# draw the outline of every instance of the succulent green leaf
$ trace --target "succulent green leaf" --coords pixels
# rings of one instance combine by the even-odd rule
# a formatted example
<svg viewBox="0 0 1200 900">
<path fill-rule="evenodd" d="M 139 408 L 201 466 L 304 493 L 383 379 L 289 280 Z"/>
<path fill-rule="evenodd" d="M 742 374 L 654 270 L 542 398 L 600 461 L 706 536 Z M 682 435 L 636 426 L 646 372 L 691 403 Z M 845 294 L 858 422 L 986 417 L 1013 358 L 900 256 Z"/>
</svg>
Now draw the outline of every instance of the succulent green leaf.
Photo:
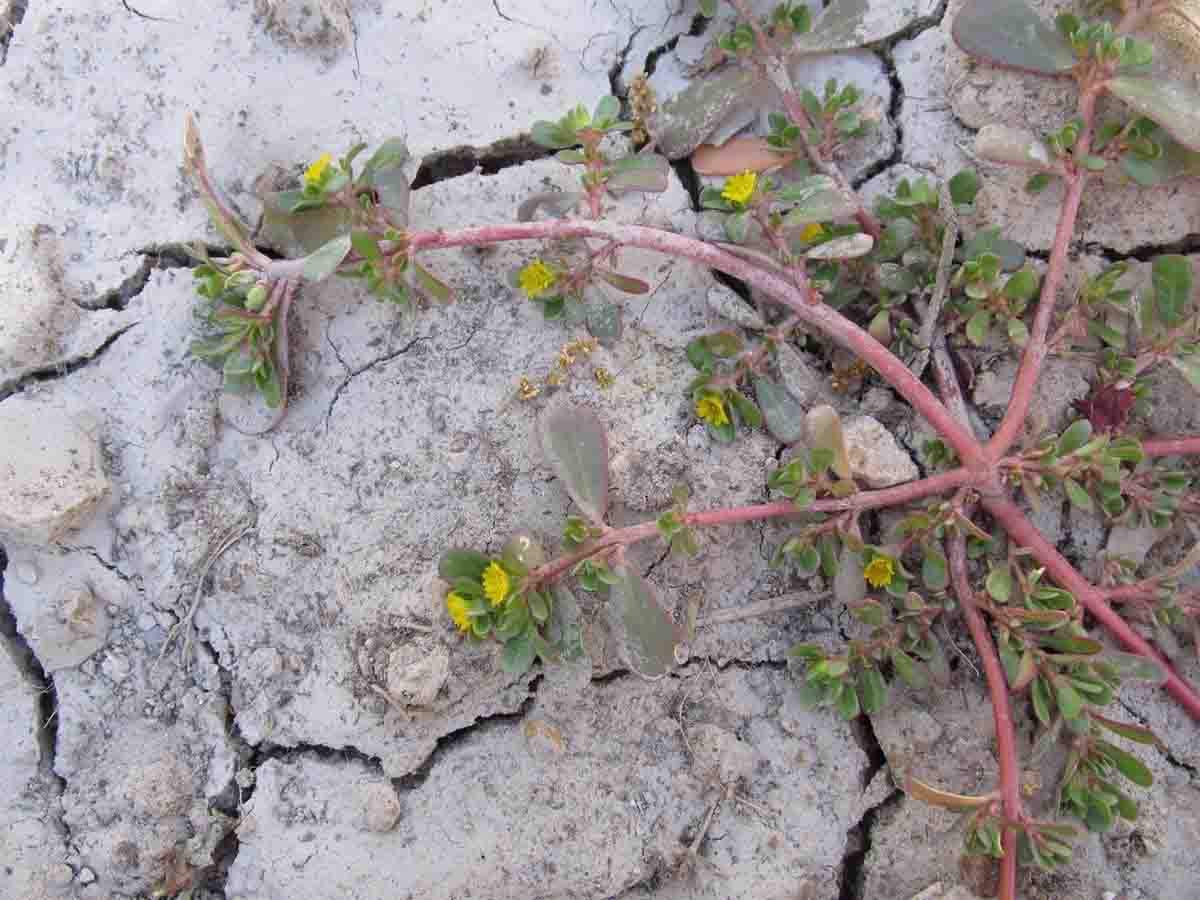
<svg viewBox="0 0 1200 900">
<path fill-rule="evenodd" d="M 999 124 L 987 124 L 979 131 L 975 140 L 975 150 L 977 155 L 992 162 L 1025 167 L 1050 167 L 1052 159 L 1050 149 L 1041 138 L 1026 130 Z"/>
<path fill-rule="evenodd" d="M 1033 298 L 1037 291 L 1039 283 L 1038 275 L 1034 271 L 1027 269 L 1022 269 L 1011 275 L 1005 284 L 1003 292 L 1008 299 L 1027 301 Z"/>
<path fill-rule="evenodd" d="M 1152 279 L 1155 307 L 1162 322 L 1167 328 L 1173 328 L 1181 324 L 1186 314 L 1193 286 L 1193 274 L 1191 260 L 1184 255 L 1167 254 L 1155 257 L 1152 264 Z"/>
<path fill-rule="evenodd" d="M 444 303 L 450 302 L 452 298 L 452 292 L 449 286 L 443 282 L 418 262 L 413 261 L 413 269 L 417 285 L 427 294 L 439 302 Z"/>
<path fill-rule="evenodd" d="M 841 479 L 851 479 L 851 466 L 840 417 L 833 407 L 826 405 L 821 405 L 810 410 L 805 417 L 805 432 L 809 447 L 814 450 L 828 450 L 832 455 L 831 469 Z"/>
<path fill-rule="evenodd" d="M 855 686 L 847 681 L 842 683 L 836 703 L 836 707 L 840 715 L 847 720 L 857 718 L 861 711 L 861 706 Z"/>
<path fill-rule="evenodd" d="M 669 163 L 666 157 L 656 154 L 640 154 L 619 159 L 611 163 L 608 169 L 609 174 L 605 185 L 609 192 L 618 196 L 632 192 L 646 192 L 661 193 L 667 189 L 669 181 Z"/>
<path fill-rule="evenodd" d="M 922 578 L 925 585 L 930 591 L 940 591 L 945 590 L 949 583 L 948 566 L 947 560 L 944 554 L 935 547 L 926 548 L 922 564 Z"/>
<path fill-rule="evenodd" d="M 1091 512 L 1094 508 L 1094 504 L 1092 499 L 1088 492 L 1074 479 L 1069 478 L 1064 481 L 1064 487 L 1068 498 L 1072 505 L 1081 510 L 1087 512 Z"/>
<path fill-rule="evenodd" d="M 713 18 L 717 13 L 718 0 L 699 0 L 699 10 L 702 15 L 707 18 Z"/>
<path fill-rule="evenodd" d="M 1086 419 L 1080 419 L 1075 421 L 1062 433 L 1057 444 L 1056 451 L 1059 457 L 1069 455 L 1085 445 L 1092 436 L 1092 428 L 1090 422 Z"/>
<path fill-rule="evenodd" d="M 763 423 L 763 414 L 757 405 L 751 400 L 736 390 L 732 390 L 727 395 L 731 405 L 740 417 L 743 423 L 750 428 L 760 427 Z"/>
<path fill-rule="evenodd" d="M 532 665 L 536 656 L 531 634 L 527 632 L 519 636 L 507 641 L 504 645 L 501 655 L 501 667 L 508 674 L 515 677 L 522 676 Z"/>
<path fill-rule="evenodd" d="M 445 552 L 439 562 L 439 577 L 450 582 L 460 578 L 466 578 L 477 582 L 482 578 L 482 574 L 490 562 L 489 558 L 485 555 L 476 551 L 464 549 L 452 549 Z"/>
<path fill-rule="evenodd" d="M 756 377 L 754 381 L 755 395 L 769 431 L 780 442 L 790 444 L 800 440 L 803 435 L 804 425 L 804 410 L 799 401 L 781 384 L 765 377 Z"/>
<path fill-rule="evenodd" d="M 1106 741 L 1098 740 L 1095 745 L 1098 751 L 1110 761 L 1122 775 L 1132 782 L 1142 787 L 1150 787 L 1154 784 L 1152 774 L 1142 761 L 1132 754 Z"/>
<path fill-rule="evenodd" d="M 609 123 L 616 120 L 619 116 L 620 112 L 620 102 L 618 98 L 611 95 L 607 95 L 598 102 L 592 116 L 593 122 L 598 123 Z"/>
<path fill-rule="evenodd" d="M 675 664 L 675 648 L 681 639 L 678 628 L 659 603 L 652 588 L 641 576 L 622 567 L 615 570 L 617 577 L 611 588 L 610 597 L 624 630 L 624 649 L 626 661 L 635 672 L 646 677 L 658 677 L 668 672 Z"/>
<path fill-rule="evenodd" d="M 1043 676 L 1039 676 L 1032 682 L 1031 697 L 1037 719 L 1045 726 L 1049 726 L 1051 722 L 1051 706 L 1050 693 L 1046 680 Z"/>
<path fill-rule="evenodd" d="M 1082 713 L 1084 702 L 1083 698 L 1067 679 L 1061 677 L 1054 680 L 1055 698 L 1059 709 L 1065 719 L 1070 720 L 1078 718 Z"/>
<path fill-rule="evenodd" d="M 814 175 L 787 186 L 780 191 L 778 197 L 781 202 L 795 205 L 783 217 L 784 228 L 799 228 L 810 224 L 824 222 L 854 213 L 855 207 L 829 176 Z"/>
<path fill-rule="evenodd" d="M 1189 150 L 1200 151 L 1200 97 L 1194 88 L 1183 83 L 1150 76 L 1122 75 L 1107 81 L 1107 89 L 1138 113 L 1155 121 L 1178 142 Z"/>
<path fill-rule="evenodd" d="M 559 150 L 574 146 L 579 142 L 573 129 L 568 129 L 555 122 L 543 120 L 534 123 L 530 135 L 534 142 L 549 149 Z"/>
<path fill-rule="evenodd" d="M 861 696 L 862 710 L 869 716 L 882 710 L 885 704 L 887 695 L 887 686 L 881 674 L 877 668 L 872 666 L 862 670 L 857 680 L 858 692 Z"/>
<path fill-rule="evenodd" d="M 858 258 L 871 252 L 874 246 L 874 240 L 870 235 L 859 233 L 831 239 L 815 246 L 805 252 L 805 257 L 814 260 L 826 260 Z"/>
<path fill-rule="evenodd" d="M 974 259 L 986 253 L 994 254 L 1000 258 L 1000 266 L 1003 271 L 1014 271 L 1020 268 L 1025 261 L 1026 255 L 1025 249 L 1018 243 L 1001 237 L 999 227 L 980 228 L 974 237 L 963 248 L 963 259 Z"/>
<path fill-rule="evenodd" d="M 1162 686 L 1166 682 L 1168 675 L 1166 668 L 1157 660 L 1139 654 L 1111 651 L 1104 654 L 1103 661 L 1114 668 L 1122 680 L 1131 680 L 1144 682 L 1157 686 Z"/>
<path fill-rule="evenodd" d="M 986 579 L 985 587 L 989 595 L 999 603 L 1008 603 L 1011 597 L 1013 582 L 1011 572 L 1007 566 L 992 568 Z"/>
<path fill-rule="evenodd" d="M 1036 195 L 1044 190 L 1051 182 L 1053 178 L 1049 173 L 1037 173 L 1029 178 L 1025 185 L 1025 189 L 1028 193 Z"/>
<path fill-rule="evenodd" d="M 608 443 L 604 429 L 598 418 L 591 411 L 563 404 L 549 409 L 542 415 L 539 424 L 542 449 L 547 461 L 563 483 L 569 495 L 583 513 L 596 524 L 602 524 L 608 507 L 609 472 L 608 467 Z"/>
<path fill-rule="evenodd" d="M 306 280 L 316 282 L 323 280 L 333 274 L 348 254 L 351 248 L 351 235 L 347 233 L 333 239 L 307 257 L 303 265 L 303 276 Z"/>
<path fill-rule="evenodd" d="M 605 347 L 613 346 L 620 338 L 623 328 L 623 320 L 622 307 L 614 303 L 595 303 L 589 306 L 587 314 L 587 324 L 589 332 L 594 337 Z"/>
<path fill-rule="evenodd" d="M 910 655 L 901 648 L 893 648 L 890 652 L 890 657 L 897 675 L 909 686 L 918 689 L 922 689 L 928 685 L 928 676 L 926 670 Z"/>
<path fill-rule="evenodd" d="M 964 169 L 955 174 L 949 181 L 948 186 L 952 202 L 956 205 L 968 205 L 973 204 L 981 185 L 978 176 L 974 170 Z"/>
<path fill-rule="evenodd" d="M 1150 729 L 1139 725 L 1117 721 L 1092 711 L 1089 716 L 1095 723 L 1120 736 L 1138 743 L 1148 745 L 1159 745 L 1159 740 Z"/>
<path fill-rule="evenodd" d="M 979 345 L 985 342 L 990 328 L 992 313 L 986 309 L 981 309 L 976 312 L 968 319 L 966 327 L 966 337 L 974 344 Z"/>
<path fill-rule="evenodd" d="M 968 0 L 954 21 L 952 28 L 953 39 L 964 52 L 997 66 L 1053 76 L 1066 75 L 1078 61 L 1069 43 L 1053 28 L 1048 25 L 1022 0 Z"/>
</svg>

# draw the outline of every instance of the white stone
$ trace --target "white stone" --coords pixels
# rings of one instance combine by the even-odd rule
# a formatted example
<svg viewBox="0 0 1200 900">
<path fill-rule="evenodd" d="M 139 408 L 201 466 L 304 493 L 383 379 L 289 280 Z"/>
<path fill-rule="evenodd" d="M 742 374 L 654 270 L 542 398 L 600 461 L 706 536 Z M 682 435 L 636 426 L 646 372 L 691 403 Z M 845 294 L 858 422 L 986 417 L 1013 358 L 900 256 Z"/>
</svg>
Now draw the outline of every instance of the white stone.
<svg viewBox="0 0 1200 900">
<path fill-rule="evenodd" d="M 913 480 L 920 475 L 916 465 L 888 430 L 874 418 L 867 416 L 858 416 L 843 422 L 843 431 L 853 476 L 864 481 L 870 488 L 883 488 Z"/>
<path fill-rule="evenodd" d="M 389 654 L 387 672 L 387 692 L 396 701 L 408 706 L 423 707 L 432 704 L 449 676 L 450 668 L 450 655 L 444 645 L 435 641 L 419 641 L 414 644 L 394 647 Z"/>
<path fill-rule="evenodd" d="M 102 465 L 100 450 L 94 438 L 62 411 L 19 395 L 0 404 L 0 522 L 0 536 L 35 544 L 50 544 L 84 524 L 109 492 L 110 484 Z"/>
</svg>

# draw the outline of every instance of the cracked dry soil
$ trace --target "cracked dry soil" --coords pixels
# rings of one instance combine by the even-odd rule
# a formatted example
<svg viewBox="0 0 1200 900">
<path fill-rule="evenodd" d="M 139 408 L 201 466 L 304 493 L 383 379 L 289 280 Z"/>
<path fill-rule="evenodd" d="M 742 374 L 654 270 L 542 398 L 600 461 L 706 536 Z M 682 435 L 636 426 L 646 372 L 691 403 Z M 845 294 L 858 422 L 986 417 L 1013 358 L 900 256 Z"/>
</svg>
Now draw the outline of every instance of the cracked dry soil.
<svg viewBox="0 0 1200 900">
<path fill-rule="evenodd" d="M 403 132 L 415 152 L 413 219 L 431 227 L 505 221 L 530 191 L 569 187 L 571 177 L 523 134 L 531 122 L 611 90 L 622 97 L 639 70 L 665 80 L 713 37 L 691 2 L 382 2 L 267 0 L 230 9 L 215 21 L 181 22 L 162 4 L 0 3 L 0 79 L 15 113 L 0 129 L 0 165 L 7 191 L 0 255 L 0 317 L 0 409 L 38 436 L 60 421 L 92 463 L 86 490 L 64 478 L 68 526 L 0 538 L 0 791 L 0 896 L 25 899 L 174 896 L 234 900 L 413 897 L 730 897 L 882 900 L 987 895 L 989 872 L 960 865 L 952 819 L 907 801 L 897 787 L 908 770 L 965 792 L 989 789 L 993 770 L 986 702 L 968 652 L 953 659 L 955 686 L 930 698 L 895 692 L 885 713 L 849 725 L 799 706 L 783 654 L 796 640 L 840 641 L 845 622 L 820 580 L 795 585 L 765 564 L 785 530 L 772 524 L 705 534 L 702 557 L 688 566 L 648 546 L 633 555 L 679 616 L 714 615 L 697 633 L 690 661 L 661 682 L 644 682 L 621 667 L 600 603 L 580 596 L 591 664 L 508 678 L 488 648 L 459 644 L 433 598 L 435 560 L 447 545 L 497 549 L 512 528 L 530 527 L 552 542 L 570 504 L 532 447 L 533 409 L 511 400 L 519 376 L 545 377 L 566 334 L 511 298 L 505 275 L 525 258 L 520 247 L 445 252 L 434 261 L 461 301 L 409 321 L 342 283 L 302 294 L 290 325 L 294 370 L 290 417 L 267 439 L 246 438 L 221 422 L 218 375 L 187 356 L 192 302 L 184 245 L 215 237 L 177 165 L 182 114 L 197 103 L 216 177 L 251 222 L 257 210 L 252 182 L 274 162 L 291 171 L 323 150 Z M 662 511 L 677 480 L 688 481 L 696 508 L 758 501 L 783 448 L 761 434 L 730 448 L 709 446 L 680 401 L 691 375 L 681 349 L 693 336 L 728 325 L 704 300 L 726 281 L 647 255 L 629 254 L 626 269 L 661 287 L 630 309 L 622 343 L 592 358 L 618 376 L 606 392 L 580 367 L 560 393 L 597 409 L 611 431 L 615 515 L 630 522 Z M 894 35 L 851 56 L 871 78 L 891 144 L 853 149 L 855 182 L 871 197 L 907 174 L 951 175 L 984 115 L 1021 122 L 1040 101 L 1009 74 L 970 72 L 946 35 L 956 3 L 921 0 Z M 1165 739 L 1137 826 L 1085 841 L 1073 869 L 1028 883 L 1027 897 L 1185 899 L 1197 873 L 1196 730 L 1155 694 L 1133 692 L 1122 702 Z M 1140 206 L 1085 208 L 1081 246 L 1094 263 L 1200 249 L 1194 193 Z M 699 179 L 683 158 L 667 193 L 616 215 L 688 231 L 698 228 Z M 912 452 L 923 432 L 887 391 L 865 383 L 836 401 L 845 415 L 876 414 Z M 412 651 L 446 657 L 448 677 L 425 707 L 401 705 L 388 689 Z M 1000 181 L 989 214 L 1043 251 L 1046 210 L 1020 208 Z M 1096 524 L 1057 516 L 1058 536 L 1081 559 Z M 190 653 L 167 636 L 197 602 Z M 1200 426 L 1200 409 L 1167 402 L 1175 429 Z M 736 616 L 740 607 L 799 597 L 753 619 Z M 244 538 L 224 548 L 222 536 L 249 522 Z"/>
</svg>

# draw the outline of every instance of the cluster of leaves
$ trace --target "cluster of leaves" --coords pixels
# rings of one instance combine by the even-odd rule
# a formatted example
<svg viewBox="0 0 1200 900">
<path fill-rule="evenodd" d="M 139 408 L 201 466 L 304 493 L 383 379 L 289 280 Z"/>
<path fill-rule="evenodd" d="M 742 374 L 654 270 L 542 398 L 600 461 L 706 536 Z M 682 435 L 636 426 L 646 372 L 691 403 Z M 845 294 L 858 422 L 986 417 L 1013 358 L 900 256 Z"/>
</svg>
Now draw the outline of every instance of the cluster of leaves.
<svg viewBox="0 0 1200 900">
<path fill-rule="evenodd" d="M 273 315 L 263 310 L 268 304 L 271 288 L 253 272 L 235 269 L 205 257 L 193 270 L 196 291 L 203 301 L 196 312 L 204 324 L 204 335 L 191 345 L 191 353 L 221 368 L 225 390 L 236 393 L 258 390 L 269 407 L 278 408 L 282 402 L 280 376 L 274 353 L 276 326 Z"/>
<path fill-rule="evenodd" d="M 499 558 L 494 559 L 476 551 L 465 549 L 452 549 L 443 554 L 439 564 L 439 576 L 450 585 L 445 604 L 457 626 L 472 639 L 481 640 L 491 637 L 502 644 L 501 665 L 506 672 L 518 676 L 526 672 L 538 657 L 546 664 L 558 660 L 564 648 L 548 634 L 554 603 L 554 591 L 527 581 L 531 568 L 544 561 L 540 548 L 534 540 L 522 534 L 509 541 Z"/>
<path fill-rule="evenodd" d="M 1136 817 L 1136 805 L 1102 780 L 1111 766 L 1139 786 L 1150 786 L 1150 773 L 1138 759 L 1097 736 L 1097 728 L 1143 743 L 1156 743 L 1148 729 L 1113 721 L 1098 710 L 1111 703 L 1122 680 L 1140 680 L 1161 684 L 1167 674 L 1155 661 L 1136 655 L 1110 651 L 1088 635 L 1081 622 L 1081 611 L 1072 593 L 1043 582 L 1043 569 L 1027 570 L 1018 559 L 1010 559 L 991 567 L 985 582 L 987 607 L 997 627 L 999 655 L 1013 694 L 1027 694 L 1035 717 L 1046 729 L 1034 754 L 1038 758 L 1065 737 L 1070 752 L 1059 782 L 1062 809 L 1081 818 L 1090 829 L 1103 830 L 1112 825 L 1112 810 L 1129 819 Z"/>
<path fill-rule="evenodd" d="M 730 443 L 735 439 L 739 426 L 753 429 L 761 426 L 763 422 L 762 412 L 756 404 L 738 390 L 738 380 L 746 374 L 742 361 L 743 341 L 740 335 L 732 331 L 723 331 L 698 337 L 689 343 L 686 349 L 687 359 L 700 374 L 687 386 L 697 418 L 704 422 L 710 436 L 720 443 Z"/>
<path fill-rule="evenodd" d="M 801 662 L 805 669 L 800 691 L 802 701 L 811 707 L 833 707 L 843 718 L 852 719 L 863 713 L 870 715 L 880 711 L 887 702 L 888 687 L 882 671 L 888 666 L 902 682 L 915 689 L 926 689 L 934 678 L 945 680 L 945 655 L 930 628 L 942 611 L 941 605 L 930 604 L 916 591 L 889 591 L 886 600 L 867 598 L 849 608 L 854 617 L 869 630 L 865 639 L 850 640 L 844 653 L 832 653 L 819 645 L 804 642 L 792 648 L 790 655 Z M 868 568 L 877 560 L 888 560 L 893 566 L 898 564 L 874 548 L 863 548 L 869 558 Z"/>
</svg>

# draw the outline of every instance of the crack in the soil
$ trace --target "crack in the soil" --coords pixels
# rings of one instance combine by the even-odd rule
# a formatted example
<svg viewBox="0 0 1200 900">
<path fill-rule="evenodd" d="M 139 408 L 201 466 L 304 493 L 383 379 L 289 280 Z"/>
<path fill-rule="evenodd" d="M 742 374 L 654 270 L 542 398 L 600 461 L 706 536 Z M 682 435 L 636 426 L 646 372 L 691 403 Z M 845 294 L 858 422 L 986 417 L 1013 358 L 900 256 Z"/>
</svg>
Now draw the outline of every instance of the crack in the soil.
<svg viewBox="0 0 1200 900">
<path fill-rule="evenodd" d="M 1132 260 L 1143 262 L 1152 261 L 1154 257 L 1164 254 L 1177 254 L 1188 255 L 1200 253 L 1200 232 L 1192 232 L 1175 241 L 1156 244 L 1150 243 L 1139 245 L 1124 253 L 1097 243 L 1084 243 L 1081 252 L 1099 255 L 1109 264 Z"/>
<path fill-rule="evenodd" d="M 472 173 L 478 167 L 483 175 L 494 175 L 508 168 L 521 165 L 528 162 L 553 156 L 555 151 L 535 143 L 529 135 L 523 133 L 514 137 L 504 138 L 482 148 L 462 145 L 429 154 L 423 158 L 411 186 L 414 191 L 442 181 Z"/>
<path fill-rule="evenodd" d="M 873 830 L 882 814 L 902 803 L 905 796 L 902 790 L 897 788 L 892 790 L 881 802 L 865 811 L 859 822 L 847 831 L 847 842 L 838 879 L 838 900 L 865 900 L 866 858 L 873 841 Z"/>
<path fill-rule="evenodd" d="M 452 751 L 455 746 L 474 734 L 481 733 L 510 722 L 519 721 L 527 715 L 535 702 L 542 680 L 545 676 L 544 671 L 540 671 L 528 682 L 528 694 L 517 710 L 509 713 L 497 713 L 482 717 L 469 724 L 448 733 L 438 738 L 434 749 L 416 769 L 398 778 L 392 779 L 392 784 L 399 794 L 403 794 L 419 789 L 428 779 L 434 767 L 443 755 Z"/>
<path fill-rule="evenodd" d="M 0 402 L 17 393 L 24 391 L 30 384 L 61 379 L 96 361 L 121 337 L 140 323 L 134 322 L 121 328 L 108 337 L 92 352 L 84 354 L 41 367 L 7 383 L 0 383 Z"/>
<path fill-rule="evenodd" d="M 344 391 L 354 379 L 378 366 L 394 360 L 405 354 L 417 344 L 422 341 L 429 340 L 432 335 L 421 335 L 414 338 L 400 348 L 396 350 L 370 361 L 357 369 L 349 370 L 347 376 L 336 389 L 327 409 L 325 420 L 325 431 L 329 430 L 330 421 L 334 408 Z M 327 340 L 334 349 L 335 354 L 340 362 L 342 360 L 340 353 L 327 335 Z"/>
<path fill-rule="evenodd" d="M 7 644 L 15 663 L 28 681 L 37 697 L 37 738 L 40 750 L 39 768 L 47 782 L 55 786 L 59 797 L 66 791 L 66 780 L 57 774 L 54 767 L 57 756 L 58 732 L 58 698 L 54 678 L 44 668 L 31 645 L 19 629 L 15 614 L 4 592 L 4 575 L 9 561 L 5 548 L 0 544 L 0 640 Z M 54 827 L 68 844 L 71 838 L 70 830 L 62 815 L 61 803 L 54 818 Z"/>
<path fill-rule="evenodd" d="M 132 299 L 140 295 L 147 285 L 154 271 L 181 268 L 191 268 L 197 264 L 182 244 L 168 243 L 139 249 L 136 253 L 141 256 L 142 260 L 137 270 L 123 280 L 120 285 L 105 292 L 93 301 L 73 301 L 82 309 L 93 311 L 105 309 L 119 311 L 126 309 Z M 214 253 L 217 248 L 210 248 L 210 253 Z"/>
<path fill-rule="evenodd" d="M 1184 761 L 1175 756 L 1166 743 L 1160 741 L 1156 746 L 1160 754 L 1169 764 L 1186 772 L 1194 779 L 1200 776 L 1200 768 Z M 1118 696 L 1117 702 L 1132 718 L 1145 728 L 1151 727 L 1147 719 L 1122 699 Z"/>
<path fill-rule="evenodd" d="M 0 66 L 4 65 L 7 59 L 8 50 L 16 28 L 23 20 L 28 8 L 28 0 L 12 0 L 9 4 L 9 13 L 5 16 L 0 16 Z"/>
</svg>

